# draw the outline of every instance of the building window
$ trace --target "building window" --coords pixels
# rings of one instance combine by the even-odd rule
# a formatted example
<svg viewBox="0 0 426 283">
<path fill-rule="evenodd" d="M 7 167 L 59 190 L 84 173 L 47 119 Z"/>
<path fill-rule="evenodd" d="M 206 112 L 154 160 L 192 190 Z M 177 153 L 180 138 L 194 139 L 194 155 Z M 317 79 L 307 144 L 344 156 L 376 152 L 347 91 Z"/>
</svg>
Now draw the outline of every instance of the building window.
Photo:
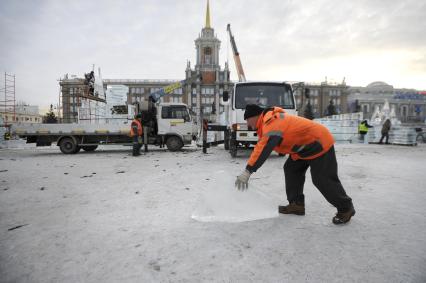
<svg viewBox="0 0 426 283">
<path fill-rule="evenodd" d="M 183 93 L 182 88 L 179 88 L 172 91 L 174 92 L 172 93 L 177 94 L 182 94 Z"/>
<path fill-rule="evenodd" d="M 316 95 L 316 90 L 311 88 L 309 88 L 309 93 L 310 97 L 312 97 Z"/>
<path fill-rule="evenodd" d="M 177 96 L 173 96 L 172 98 L 172 102 L 177 103 L 182 103 L 182 97 Z"/>
<path fill-rule="evenodd" d="M 401 108 L 401 116 L 406 117 L 408 116 L 408 107 L 407 105 L 403 105 Z"/>
<path fill-rule="evenodd" d="M 368 104 L 364 104 L 360 107 L 362 107 L 362 112 L 365 114 L 369 112 L 369 105 Z"/>
<path fill-rule="evenodd" d="M 205 48 L 204 49 L 204 64 L 212 64 L 212 59 L 211 61 L 212 55 L 212 51 L 211 47 L 207 47 Z"/>
<path fill-rule="evenodd" d="M 203 113 L 204 113 L 208 114 L 211 113 L 212 107 L 210 106 L 203 106 Z"/>
<path fill-rule="evenodd" d="M 214 103 L 214 97 L 208 97 L 205 96 L 201 98 L 201 103 L 204 104 L 210 104 Z"/>
<path fill-rule="evenodd" d="M 202 88 L 201 89 L 201 94 L 206 95 L 214 95 L 214 88 L 212 87 L 204 87 Z"/>
</svg>

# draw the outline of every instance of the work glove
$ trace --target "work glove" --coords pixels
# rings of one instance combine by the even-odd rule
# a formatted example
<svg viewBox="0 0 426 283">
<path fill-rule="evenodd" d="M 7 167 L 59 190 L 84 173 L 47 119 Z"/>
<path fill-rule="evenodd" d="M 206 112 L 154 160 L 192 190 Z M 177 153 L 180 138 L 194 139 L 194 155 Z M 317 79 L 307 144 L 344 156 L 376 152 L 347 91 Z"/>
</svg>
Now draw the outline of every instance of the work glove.
<svg viewBox="0 0 426 283">
<path fill-rule="evenodd" d="M 235 186 L 239 189 L 237 190 L 243 190 L 243 191 L 247 189 L 248 187 L 248 183 L 251 173 L 247 170 L 246 169 L 243 173 L 238 176 L 235 182 Z"/>
</svg>

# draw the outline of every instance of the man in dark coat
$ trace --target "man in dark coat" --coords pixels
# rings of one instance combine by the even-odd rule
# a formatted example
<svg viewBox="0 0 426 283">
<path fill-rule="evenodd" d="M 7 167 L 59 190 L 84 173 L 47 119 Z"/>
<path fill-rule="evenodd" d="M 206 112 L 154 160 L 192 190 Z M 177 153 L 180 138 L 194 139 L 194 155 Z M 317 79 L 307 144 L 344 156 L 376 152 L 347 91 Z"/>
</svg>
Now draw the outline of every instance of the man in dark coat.
<svg viewBox="0 0 426 283">
<path fill-rule="evenodd" d="M 389 141 L 389 132 L 391 127 L 391 123 L 390 119 L 386 119 L 382 127 L 381 134 L 382 134 L 381 138 L 379 142 L 379 144 L 382 144 L 384 138 L 386 137 L 386 139 L 385 143 L 388 144 L 389 144 L 388 139 Z"/>
</svg>

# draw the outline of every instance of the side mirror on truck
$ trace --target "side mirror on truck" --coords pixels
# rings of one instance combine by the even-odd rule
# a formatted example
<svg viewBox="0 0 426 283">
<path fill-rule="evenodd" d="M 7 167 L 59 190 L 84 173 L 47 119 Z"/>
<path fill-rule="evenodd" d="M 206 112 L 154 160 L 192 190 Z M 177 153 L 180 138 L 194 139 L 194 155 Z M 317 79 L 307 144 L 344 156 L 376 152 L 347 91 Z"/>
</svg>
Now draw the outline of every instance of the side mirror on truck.
<svg viewBox="0 0 426 283">
<path fill-rule="evenodd" d="M 229 92 L 227 91 L 223 91 L 223 100 L 224 102 L 228 101 L 229 97 Z"/>
</svg>

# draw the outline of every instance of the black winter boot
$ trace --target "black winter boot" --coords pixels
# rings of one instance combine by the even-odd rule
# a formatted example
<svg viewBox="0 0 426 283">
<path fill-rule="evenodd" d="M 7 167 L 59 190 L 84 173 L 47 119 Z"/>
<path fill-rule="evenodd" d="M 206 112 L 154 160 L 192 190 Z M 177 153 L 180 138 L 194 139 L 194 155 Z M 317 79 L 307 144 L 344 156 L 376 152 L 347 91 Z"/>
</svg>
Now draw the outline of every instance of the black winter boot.
<svg viewBox="0 0 426 283">
<path fill-rule="evenodd" d="M 301 215 L 305 215 L 305 207 L 303 203 L 290 202 L 289 205 L 285 206 L 279 206 L 279 213 L 284 214 L 290 214 Z"/>
<path fill-rule="evenodd" d="M 346 223 L 350 221 L 351 217 L 355 215 L 355 210 L 352 204 L 351 207 L 347 210 L 343 212 L 337 212 L 336 216 L 333 217 L 332 222 L 337 225 Z"/>
</svg>

